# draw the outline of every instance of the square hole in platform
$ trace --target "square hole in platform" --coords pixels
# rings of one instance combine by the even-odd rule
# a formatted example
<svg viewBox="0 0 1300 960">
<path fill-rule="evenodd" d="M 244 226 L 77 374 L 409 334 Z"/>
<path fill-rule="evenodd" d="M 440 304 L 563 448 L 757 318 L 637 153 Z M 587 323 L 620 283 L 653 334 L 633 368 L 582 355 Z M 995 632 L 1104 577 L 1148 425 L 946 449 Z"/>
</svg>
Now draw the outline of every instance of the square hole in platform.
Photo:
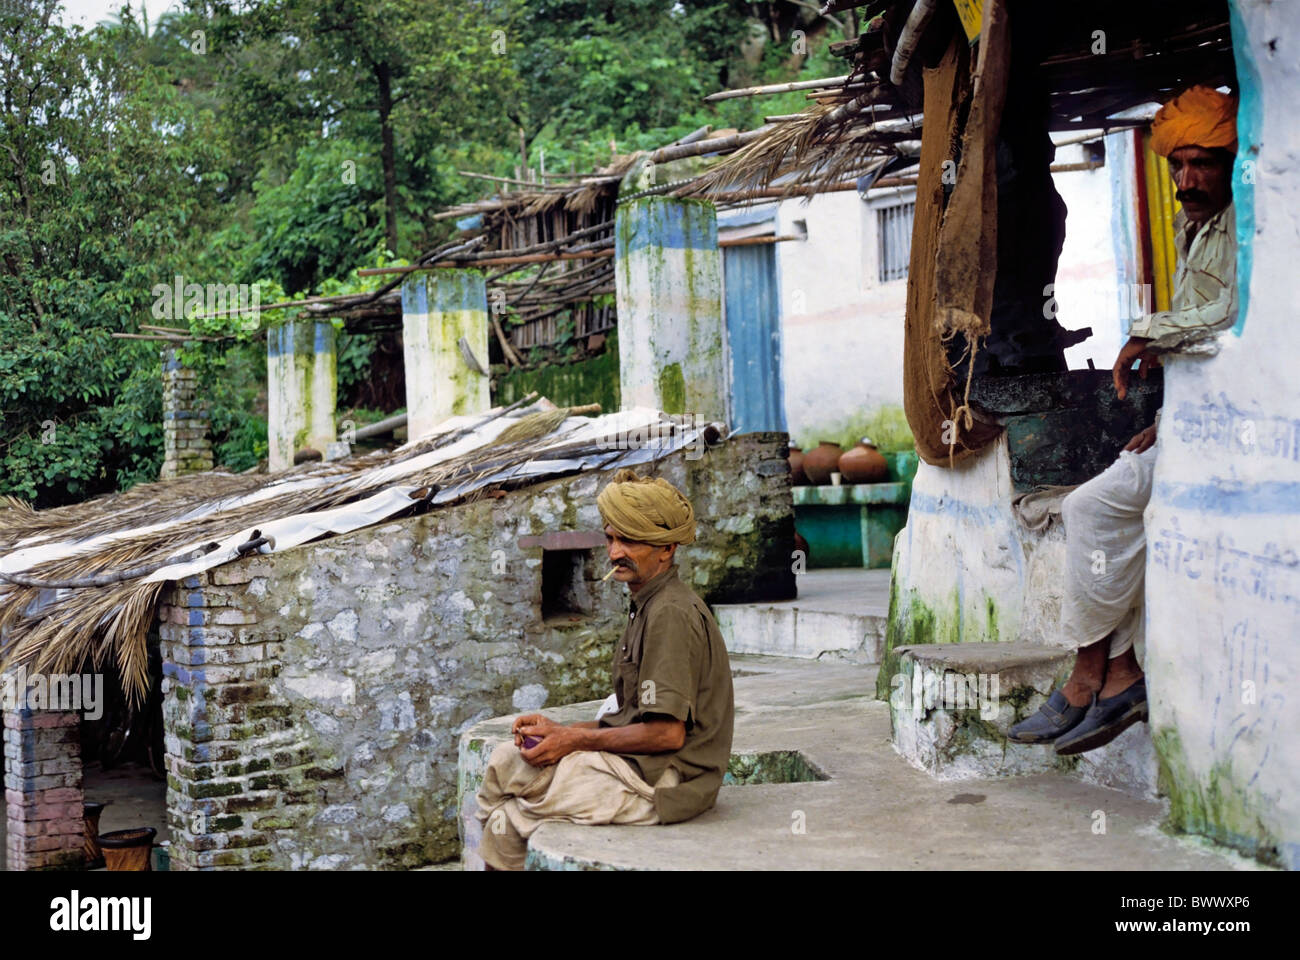
<svg viewBox="0 0 1300 960">
<path fill-rule="evenodd" d="M 724 785 L 777 784 L 827 781 L 831 778 L 797 750 L 780 750 L 756 753 L 731 754 L 727 771 L 724 777 Z"/>
</svg>

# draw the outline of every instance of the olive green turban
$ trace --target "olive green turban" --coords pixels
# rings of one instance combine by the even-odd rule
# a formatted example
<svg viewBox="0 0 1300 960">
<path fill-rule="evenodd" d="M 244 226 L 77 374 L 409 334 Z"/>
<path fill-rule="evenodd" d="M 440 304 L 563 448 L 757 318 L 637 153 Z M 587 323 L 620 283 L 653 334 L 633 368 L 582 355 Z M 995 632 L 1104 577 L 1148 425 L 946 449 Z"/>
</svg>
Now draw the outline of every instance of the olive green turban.
<svg viewBox="0 0 1300 960">
<path fill-rule="evenodd" d="M 691 503 L 679 490 L 662 478 L 640 477 L 633 470 L 625 468 L 616 472 L 612 480 L 598 495 L 597 503 L 603 519 L 623 538 L 663 546 L 675 543 L 688 544 L 695 540 L 695 518 Z"/>
</svg>

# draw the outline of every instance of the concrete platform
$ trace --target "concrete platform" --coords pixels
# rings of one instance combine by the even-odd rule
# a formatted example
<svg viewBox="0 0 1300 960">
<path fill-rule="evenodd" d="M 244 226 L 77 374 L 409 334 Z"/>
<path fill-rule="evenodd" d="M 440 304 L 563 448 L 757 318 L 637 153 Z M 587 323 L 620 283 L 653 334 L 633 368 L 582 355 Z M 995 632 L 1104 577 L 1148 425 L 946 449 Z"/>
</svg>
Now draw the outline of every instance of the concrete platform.
<svg viewBox="0 0 1300 960">
<path fill-rule="evenodd" d="M 1147 725 L 1138 723 L 1107 745 L 1082 755 L 1062 757 L 1044 746 L 1011 742 L 1006 736 L 1015 724 L 1032 715 L 1067 678 L 1074 652 L 1037 644 L 1009 642 L 917 645 L 896 647 L 889 661 L 898 665 L 898 673 L 888 679 L 894 746 L 906 760 L 938 780 L 980 780 L 1058 770 L 1076 775 L 1088 782 L 1125 791 L 1139 798 L 1157 798 L 1157 761 Z"/>
<path fill-rule="evenodd" d="M 944 783 L 910 766 L 891 746 L 889 704 L 874 700 L 875 669 L 855 664 L 734 656 L 737 719 L 733 756 L 797 750 L 810 768 L 829 777 L 824 781 L 723 786 L 717 806 L 688 823 L 651 827 L 587 827 L 555 822 L 542 825 L 531 840 L 527 867 L 534 870 L 999 869 L 1213 870 L 1254 869 L 1259 865 L 1231 853 L 1161 832 L 1165 806 L 1055 772 L 995 781 Z M 497 718 L 474 727 L 462 737 L 462 754 L 481 754 L 491 736 L 509 732 L 509 718 Z M 594 703 L 546 714 L 589 716 Z M 476 787 L 469 768 L 461 771 L 467 793 Z M 478 737 L 478 751 L 465 750 Z"/>
<path fill-rule="evenodd" d="M 798 596 L 793 600 L 767 603 L 717 604 L 712 609 L 730 652 L 810 659 L 829 658 L 864 664 L 879 663 L 883 652 L 890 591 L 890 570 L 853 569 L 812 570 L 796 577 Z"/>
</svg>

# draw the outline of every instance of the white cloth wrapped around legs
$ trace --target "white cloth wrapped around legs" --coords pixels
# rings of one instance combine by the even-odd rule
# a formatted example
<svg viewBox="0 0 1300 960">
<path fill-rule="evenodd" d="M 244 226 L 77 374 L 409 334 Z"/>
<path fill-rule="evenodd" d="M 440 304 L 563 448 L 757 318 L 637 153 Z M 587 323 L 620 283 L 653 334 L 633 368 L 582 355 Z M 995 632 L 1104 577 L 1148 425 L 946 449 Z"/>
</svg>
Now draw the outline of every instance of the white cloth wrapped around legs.
<svg viewBox="0 0 1300 960">
<path fill-rule="evenodd" d="M 1151 496 L 1157 446 L 1138 454 L 1123 450 L 1113 465 L 1066 496 L 1062 508 L 1066 537 L 1065 581 L 1061 617 L 1062 638 L 1078 649 L 1110 637 L 1109 656 L 1111 660 L 1127 651 L 1142 634 L 1144 623 L 1143 603 L 1146 541 L 1143 515 Z"/>
</svg>

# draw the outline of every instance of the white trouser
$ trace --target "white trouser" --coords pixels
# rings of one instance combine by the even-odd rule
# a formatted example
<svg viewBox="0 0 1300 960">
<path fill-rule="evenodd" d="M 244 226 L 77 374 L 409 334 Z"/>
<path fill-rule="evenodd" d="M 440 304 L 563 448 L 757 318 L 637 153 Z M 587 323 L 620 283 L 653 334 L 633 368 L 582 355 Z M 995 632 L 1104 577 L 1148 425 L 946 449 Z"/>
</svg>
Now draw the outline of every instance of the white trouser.
<svg viewBox="0 0 1300 960">
<path fill-rule="evenodd" d="M 1151 496 L 1157 446 L 1138 454 L 1123 450 L 1113 465 L 1069 494 L 1061 505 L 1066 537 L 1065 586 L 1061 617 L 1062 637 L 1076 647 L 1087 646 L 1110 637 L 1109 658 L 1119 657 L 1141 637 L 1144 623 L 1143 606 L 1146 541 L 1143 514 Z"/>
</svg>

